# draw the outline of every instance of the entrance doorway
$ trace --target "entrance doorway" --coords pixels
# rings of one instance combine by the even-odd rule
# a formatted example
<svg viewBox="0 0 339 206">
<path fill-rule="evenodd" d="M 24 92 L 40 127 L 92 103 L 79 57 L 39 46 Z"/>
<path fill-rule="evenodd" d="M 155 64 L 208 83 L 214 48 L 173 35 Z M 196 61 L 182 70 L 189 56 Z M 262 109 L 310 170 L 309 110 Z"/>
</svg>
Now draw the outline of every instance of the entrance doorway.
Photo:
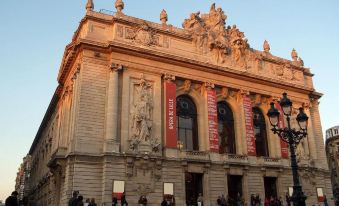
<svg viewBox="0 0 339 206">
<path fill-rule="evenodd" d="M 277 197 L 277 191 L 276 182 L 277 178 L 275 177 L 264 177 L 265 196 L 265 198 Z"/>
<path fill-rule="evenodd" d="M 238 193 L 241 197 L 243 196 L 242 191 L 242 176 L 240 175 L 229 175 L 227 176 L 228 188 L 228 194 L 231 206 L 236 205 L 236 201 L 238 196 Z"/>
<path fill-rule="evenodd" d="M 192 173 L 186 172 L 185 175 L 185 180 L 186 198 L 186 203 L 189 203 L 187 204 L 188 206 L 191 202 L 192 205 L 196 205 L 197 203 L 197 198 L 199 194 L 199 193 L 203 194 L 203 174 L 199 173 Z"/>
</svg>

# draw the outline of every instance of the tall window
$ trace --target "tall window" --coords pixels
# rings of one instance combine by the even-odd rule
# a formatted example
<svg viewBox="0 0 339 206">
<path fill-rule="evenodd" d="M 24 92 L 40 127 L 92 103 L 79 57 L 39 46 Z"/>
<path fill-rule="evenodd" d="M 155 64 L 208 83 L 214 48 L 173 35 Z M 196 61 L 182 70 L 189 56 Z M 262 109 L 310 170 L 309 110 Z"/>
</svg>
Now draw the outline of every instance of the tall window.
<svg viewBox="0 0 339 206">
<path fill-rule="evenodd" d="M 267 138 L 266 125 L 264 117 L 260 109 L 256 107 L 255 107 L 252 109 L 253 113 L 253 122 L 255 139 L 256 149 L 257 156 L 264 156 L 268 157 L 269 156 Z"/>
<path fill-rule="evenodd" d="M 235 140 L 234 123 L 233 114 L 230 108 L 227 104 L 226 102 L 220 102 L 217 104 L 218 124 L 219 145 L 219 153 L 228 153 L 235 154 L 236 152 L 235 144 Z"/>
<path fill-rule="evenodd" d="M 198 142 L 197 123 L 197 112 L 196 107 L 194 103 L 190 97 L 186 95 L 182 95 L 177 97 L 177 103 L 176 107 L 177 113 L 177 130 L 178 140 L 180 140 L 183 144 L 183 148 L 189 151 L 198 150 L 199 150 Z"/>
</svg>

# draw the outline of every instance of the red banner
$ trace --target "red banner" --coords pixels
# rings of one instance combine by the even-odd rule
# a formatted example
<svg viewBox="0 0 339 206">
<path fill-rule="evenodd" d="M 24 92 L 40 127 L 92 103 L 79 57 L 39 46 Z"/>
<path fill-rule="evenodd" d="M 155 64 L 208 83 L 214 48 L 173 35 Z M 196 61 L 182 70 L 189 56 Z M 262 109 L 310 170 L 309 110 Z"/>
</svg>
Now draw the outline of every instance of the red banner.
<svg viewBox="0 0 339 206">
<path fill-rule="evenodd" d="M 279 103 L 277 103 L 279 102 L 275 103 L 275 106 L 280 113 L 278 126 L 279 128 L 283 128 L 285 127 L 284 120 L 284 116 L 283 111 Z M 282 158 L 288 158 L 288 144 L 281 139 L 280 140 L 281 150 L 281 154 Z"/>
<path fill-rule="evenodd" d="M 208 115 L 208 125 L 209 135 L 210 151 L 217 152 L 219 152 L 219 148 L 218 129 L 217 108 L 217 102 L 216 95 L 216 91 L 211 89 L 208 89 L 207 91 L 207 95 Z"/>
<path fill-rule="evenodd" d="M 243 103 L 245 119 L 246 133 L 247 151 L 248 155 L 252 156 L 256 156 L 256 149 L 254 132 L 253 121 L 252 107 L 251 100 L 248 96 L 244 96 L 243 99 Z"/>
<path fill-rule="evenodd" d="M 166 114 L 166 129 L 166 147 L 171 148 L 177 148 L 176 126 L 176 85 L 172 82 L 166 81 L 165 84 L 165 94 Z"/>
</svg>

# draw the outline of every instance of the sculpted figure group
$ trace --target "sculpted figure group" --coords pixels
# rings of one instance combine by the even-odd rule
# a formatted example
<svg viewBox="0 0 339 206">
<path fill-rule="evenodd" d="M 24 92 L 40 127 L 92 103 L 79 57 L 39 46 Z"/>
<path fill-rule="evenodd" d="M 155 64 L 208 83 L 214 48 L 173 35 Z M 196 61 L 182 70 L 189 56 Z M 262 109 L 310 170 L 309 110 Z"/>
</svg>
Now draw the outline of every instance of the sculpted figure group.
<svg viewBox="0 0 339 206">
<path fill-rule="evenodd" d="M 227 17 L 224 12 L 221 8 L 215 8 L 215 4 L 212 4 L 209 13 L 200 15 L 200 12 L 194 13 L 191 14 L 189 19 L 184 20 L 183 24 L 183 28 L 188 31 L 191 35 L 196 48 L 204 52 L 205 48 L 208 48 L 210 52 L 212 52 L 215 59 L 218 63 L 223 63 L 226 55 L 231 55 L 234 62 L 241 66 L 245 66 L 245 62 L 244 57 L 245 51 L 249 46 L 246 39 L 244 37 L 244 33 L 239 31 L 236 26 L 230 27 L 225 28 L 225 24 Z"/>
</svg>

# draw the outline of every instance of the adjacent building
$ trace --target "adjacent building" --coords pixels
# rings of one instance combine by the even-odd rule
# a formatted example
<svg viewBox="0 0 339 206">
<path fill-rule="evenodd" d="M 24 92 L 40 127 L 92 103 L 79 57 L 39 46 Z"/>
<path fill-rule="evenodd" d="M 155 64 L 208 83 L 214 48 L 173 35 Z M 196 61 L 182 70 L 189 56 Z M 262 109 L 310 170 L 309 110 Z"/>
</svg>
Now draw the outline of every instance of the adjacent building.
<svg viewBox="0 0 339 206">
<path fill-rule="evenodd" d="M 71 41 L 66 47 L 57 79 L 58 85 L 29 152 L 31 157 L 30 194 L 29 201 L 38 205 L 66 205 L 73 191 L 77 191 L 86 198 L 95 198 L 98 204 L 111 205 L 112 196 L 120 197 L 124 191 L 130 205 L 136 205 L 140 196 L 145 195 L 150 206 L 159 205 L 165 195 L 175 197 L 176 205 L 185 206 L 186 201 L 195 200 L 201 192 L 205 206 L 215 205 L 218 197 L 223 194 L 234 200 L 240 195 L 248 206 L 251 194 L 259 194 L 263 202 L 265 197 L 282 196 L 289 192 L 293 184 L 287 145 L 271 132 L 270 124 L 266 115 L 271 101 L 277 103 L 283 92 L 287 92 L 293 103 L 293 121 L 299 107 L 303 107 L 309 118 L 308 137 L 302 140 L 297 149 L 302 187 L 307 197 L 307 205 L 318 205 L 323 195 L 332 196 L 331 180 L 326 159 L 318 106 L 320 95 L 314 88 L 310 69 L 305 67 L 295 50 L 291 52 L 292 60 L 283 59 L 270 53 L 270 44 L 265 40 L 262 52 L 251 47 L 243 32 L 234 25 L 229 27 L 226 23 L 227 15 L 220 9 L 213 4 L 207 13 L 192 13 L 183 22 L 183 28 L 177 28 L 167 23 L 168 19 L 165 9 L 160 14 L 160 24 L 129 16 L 123 13 L 124 3 L 120 0 L 115 1 L 116 12 L 112 14 L 94 11 L 93 1 L 89 0 L 86 7 L 87 11 Z M 292 126 L 298 128 L 297 123 L 292 121 Z"/>
<path fill-rule="evenodd" d="M 335 197 L 339 197 L 339 177 L 338 179 L 339 171 L 339 126 L 335 126 L 326 130 L 326 144 L 325 142 L 326 147 L 327 161 L 328 161 L 329 169 L 331 174 L 331 178 L 333 190 L 333 194 Z"/>
<path fill-rule="evenodd" d="M 29 184 L 28 180 L 30 176 L 31 159 L 29 155 L 27 155 L 27 156 L 23 158 L 23 161 L 18 169 L 16 180 L 15 189 L 18 193 L 18 199 L 19 203 L 22 203 L 27 201 L 27 197 L 29 193 Z"/>
</svg>

